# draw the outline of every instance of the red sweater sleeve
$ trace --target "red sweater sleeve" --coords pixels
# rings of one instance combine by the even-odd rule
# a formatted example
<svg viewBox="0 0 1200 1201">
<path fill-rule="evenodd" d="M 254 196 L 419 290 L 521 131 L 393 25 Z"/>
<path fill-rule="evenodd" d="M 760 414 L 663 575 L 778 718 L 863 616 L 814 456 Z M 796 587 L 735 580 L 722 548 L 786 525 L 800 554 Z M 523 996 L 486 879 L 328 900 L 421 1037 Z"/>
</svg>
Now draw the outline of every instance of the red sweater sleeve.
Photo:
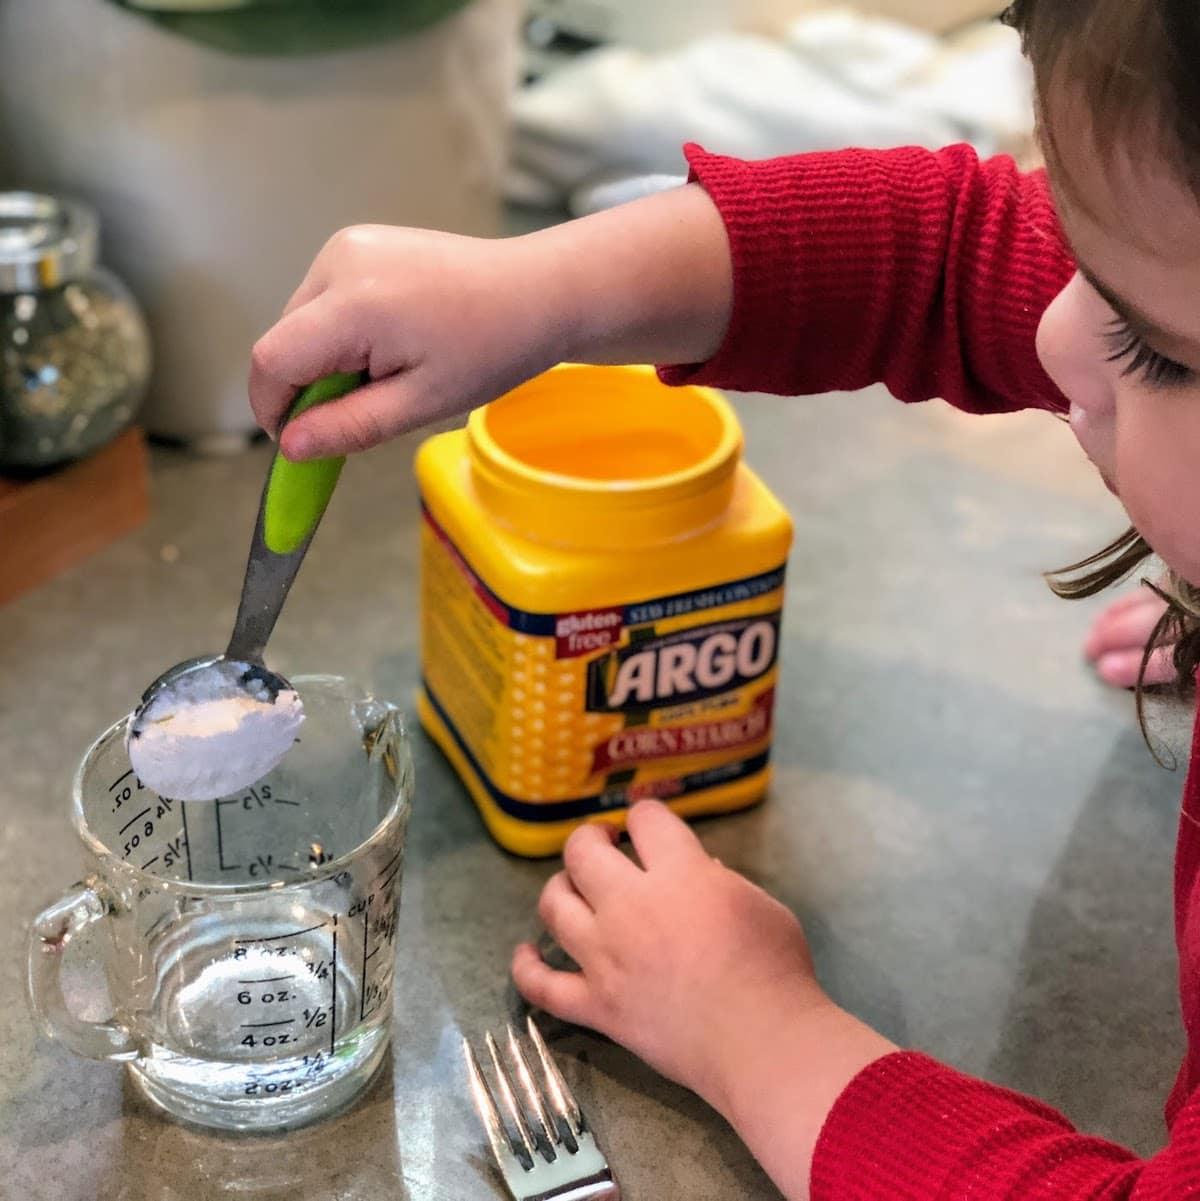
<svg viewBox="0 0 1200 1201">
<path fill-rule="evenodd" d="M 726 225 L 733 259 L 734 303 L 730 326 L 719 353 L 705 365 L 661 369 L 665 381 L 794 395 L 857 389 L 881 382 L 905 402 L 941 397 L 969 412 L 1000 412 L 1032 407 L 1062 409 L 1066 404 L 1036 358 L 1035 333 L 1042 314 L 1074 272 L 1043 172 L 1021 173 L 1006 156 L 981 162 L 970 147 L 815 153 L 751 163 L 730 159 L 687 147 L 692 174 L 713 198 Z"/>
<path fill-rule="evenodd" d="M 811 1201 L 928 1201 L 932 1198 L 970 1197 L 975 1201 L 1169 1201 L 1200 1196 L 1200 1099 L 1192 1097 L 1173 1118 L 1170 1145 L 1148 1162 L 1105 1140 L 1079 1135 L 1059 1113 L 1033 1100 L 960 1074 L 918 1053 L 900 1052 L 881 1059 L 861 1072 L 836 1102 L 817 1143 L 811 1178 Z"/>
</svg>

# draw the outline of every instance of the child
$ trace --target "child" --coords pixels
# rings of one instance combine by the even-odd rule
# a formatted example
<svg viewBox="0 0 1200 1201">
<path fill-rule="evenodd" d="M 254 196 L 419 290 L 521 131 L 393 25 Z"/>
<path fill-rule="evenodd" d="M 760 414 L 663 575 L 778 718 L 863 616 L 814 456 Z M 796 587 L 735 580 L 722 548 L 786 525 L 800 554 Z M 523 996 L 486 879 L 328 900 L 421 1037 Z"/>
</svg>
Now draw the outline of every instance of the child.
<svg viewBox="0 0 1200 1201">
<path fill-rule="evenodd" d="M 881 381 L 905 402 L 940 396 L 966 411 L 994 413 L 1035 406 L 1065 416 L 1107 486 L 1121 499 L 1136 529 L 1055 586 L 1066 595 L 1089 593 L 1130 571 L 1154 549 L 1169 569 L 1175 667 L 1191 677 L 1200 648 L 1200 72 L 1200 6 L 1183 0 L 1020 0 L 1010 11 L 1034 62 L 1049 174 L 1020 175 L 1006 158 L 980 163 L 968 148 L 820 154 L 744 164 L 688 148 L 693 183 L 672 192 L 532 236 L 495 243 L 386 227 L 344 231 L 323 250 L 280 321 L 256 346 L 249 394 L 261 424 L 275 431 L 296 387 L 329 371 L 368 368 L 376 381 L 346 400 L 310 412 L 284 430 L 281 446 L 294 459 L 358 449 L 485 402 L 559 360 L 668 363 L 664 378 L 786 394 L 855 389 Z M 1193 1041 L 1167 1108 L 1170 1144 L 1152 1161 L 1074 1132 L 1064 1118 L 1037 1102 L 966 1077 L 919 1054 L 900 1050 L 833 1003 L 816 980 L 802 929 L 792 913 L 709 857 L 691 830 L 659 804 L 640 804 L 628 814 L 636 864 L 596 825 L 575 832 L 539 903 L 542 919 L 582 972 L 553 971 L 528 944 L 514 953 L 513 978 L 532 1003 L 610 1035 L 718 1108 L 790 1199 L 999 1198 L 1200 1198 L 1200 771 L 1195 754 L 1184 796 L 1177 875 L 1182 1010 Z"/>
</svg>

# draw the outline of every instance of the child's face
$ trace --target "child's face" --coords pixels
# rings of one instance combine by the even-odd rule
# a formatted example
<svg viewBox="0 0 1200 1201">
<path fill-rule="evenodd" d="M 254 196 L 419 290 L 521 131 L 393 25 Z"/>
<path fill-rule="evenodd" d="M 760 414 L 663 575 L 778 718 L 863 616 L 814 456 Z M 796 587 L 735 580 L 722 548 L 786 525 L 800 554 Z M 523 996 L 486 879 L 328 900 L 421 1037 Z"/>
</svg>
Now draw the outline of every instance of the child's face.
<svg viewBox="0 0 1200 1201">
<path fill-rule="evenodd" d="M 1046 312 L 1037 335 L 1041 363 L 1071 402 L 1070 425 L 1084 450 L 1125 507 L 1133 524 L 1169 567 L 1193 585 L 1200 586 L 1200 207 L 1195 196 L 1164 169 L 1126 162 L 1112 164 L 1082 144 L 1069 163 L 1075 193 L 1088 197 L 1086 212 L 1059 189 L 1059 210 L 1080 270 Z"/>
</svg>

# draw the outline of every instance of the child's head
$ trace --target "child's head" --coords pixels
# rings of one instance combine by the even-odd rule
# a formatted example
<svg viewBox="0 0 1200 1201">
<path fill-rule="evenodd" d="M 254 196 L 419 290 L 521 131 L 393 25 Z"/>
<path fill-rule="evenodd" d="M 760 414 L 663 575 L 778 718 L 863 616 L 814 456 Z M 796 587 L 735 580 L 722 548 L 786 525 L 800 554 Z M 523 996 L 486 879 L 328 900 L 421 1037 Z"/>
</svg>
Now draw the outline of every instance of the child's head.
<svg viewBox="0 0 1200 1201">
<path fill-rule="evenodd" d="M 1195 0 L 1018 0 L 1008 15 L 1023 35 L 1037 80 L 1040 134 L 1062 221 L 1080 271 L 1047 312 L 1039 330 L 1038 347 L 1044 366 L 1071 402 L 1071 425 L 1085 451 L 1126 508 L 1142 539 L 1127 538 L 1084 565 L 1087 574 L 1064 589 L 1068 594 L 1089 594 L 1131 569 L 1154 548 L 1177 578 L 1179 607 L 1197 631 L 1183 640 L 1178 666 L 1189 677 L 1200 660 L 1200 76 L 1200 3 Z"/>
</svg>

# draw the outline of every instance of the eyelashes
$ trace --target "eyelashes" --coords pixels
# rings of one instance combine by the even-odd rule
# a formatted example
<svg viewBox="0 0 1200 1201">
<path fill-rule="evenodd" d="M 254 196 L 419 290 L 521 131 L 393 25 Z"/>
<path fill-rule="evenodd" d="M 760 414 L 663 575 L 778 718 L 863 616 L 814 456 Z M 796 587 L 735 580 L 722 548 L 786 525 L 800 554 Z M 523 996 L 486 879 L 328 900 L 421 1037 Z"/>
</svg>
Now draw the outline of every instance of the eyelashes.
<svg viewBox="0 0 1200 1201">
<path fill-rule="evenodd" d="M 1104 338 L 1110 349 L 1106 361 L 1112 363 L 1124 363 L 1121 376 L 1128 377 L 1138 376 L 1152 386 L 1167 388 L 1180 385 L 1193 379 L 1194 375 L 1191 369 L 1154 351 L 1130 326 L 1124 319 L 1117 316 L 1105 327 Z"/>
</svg>

